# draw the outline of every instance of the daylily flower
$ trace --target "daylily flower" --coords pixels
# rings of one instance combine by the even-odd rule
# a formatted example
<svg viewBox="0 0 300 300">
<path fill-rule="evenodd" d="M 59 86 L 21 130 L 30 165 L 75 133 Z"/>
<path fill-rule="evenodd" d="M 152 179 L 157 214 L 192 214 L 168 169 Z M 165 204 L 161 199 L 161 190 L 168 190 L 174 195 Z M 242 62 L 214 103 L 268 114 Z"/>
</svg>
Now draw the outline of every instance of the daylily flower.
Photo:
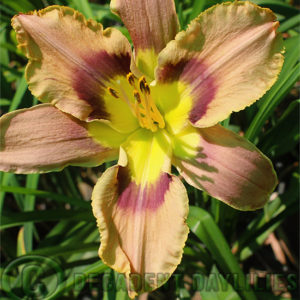
<svg viewBox="0 0 300 300">
<path fill-rule="evenodd" d="M 186 220 L 188 213 L 188 197 L 184 186 L 177 176 L 171 174 L 171 165 L 175 166 L 183 178 L 191 185 L 206 192 L 233 207 L 242 210 L 254 210 L 263 207 L 276 185 L 276 176 L 271 163 L 256 147 L 243 138 L 217 124 L 232 113 L 243 109 L 259 99 L 274 83 L 283 64 L 282 39 L 276 32 L 278 24 L 272 12 L 248 2 L 225 3 L 212 7 L 193 20 L 186 31 L 178 32 L 179 27 L 173 0 L 112 0 L 111 5 L 112 11 L 120 16 L 130 33 L 134 47 L 134 56 L 129 42 L 118 30 L 111 28 L 104 30 L 101 25 L 92 20 L 87 20 L 79 12 L 67 7 L 51 6 L 39 11 L 15 16 L 12 21 L 20 48 L 29 60 L 25 73 L 31 91 L 43 104 L 9 113 L 1 117 L 0 169 L 7 172 L 26 173 L 57 171 L 68 165 L 97 166 L 105 161 L 114 160 L 119 156 L 118 164 L 106 170 L 96 184 L 92 197 L 92 208 L 97 221 L 101 237 L 99 254 L 104 263 L 119 272 L 125 274 L 130 286 L 129 293 L 131 297 L 144 291 L 156 289 L 168 279 L 180 262 L 188 231 Z"/>
</svg>

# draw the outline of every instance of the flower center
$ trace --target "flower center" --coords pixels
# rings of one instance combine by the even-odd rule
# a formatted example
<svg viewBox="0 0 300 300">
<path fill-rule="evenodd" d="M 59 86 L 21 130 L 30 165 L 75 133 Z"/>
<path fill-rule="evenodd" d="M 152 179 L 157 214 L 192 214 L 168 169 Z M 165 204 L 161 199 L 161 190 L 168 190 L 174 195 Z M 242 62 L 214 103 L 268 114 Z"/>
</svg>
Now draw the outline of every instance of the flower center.
<svg viewBox="0 0 300 300">
<path fill-rule="evenodd" d="M 151 130 L 152 132 L 156 132 L 160 128 L 165 128 L 165 123 L 163 118 L 156 106 L 151 95 L 150 87 L 146 81 L 145 76 L 137 79 L 131 72 L 127 74 L 127 80 L 131 88 L 132 97 L 127 97 L 121 88 L 120 96 L 130 107 L 133 113 L 139 121 L 141 127 Z M 115 90 L 110 87 L 106 88 L 110 94 L 115 98 L 119 98 L 119 94 Z"/>
</svg>

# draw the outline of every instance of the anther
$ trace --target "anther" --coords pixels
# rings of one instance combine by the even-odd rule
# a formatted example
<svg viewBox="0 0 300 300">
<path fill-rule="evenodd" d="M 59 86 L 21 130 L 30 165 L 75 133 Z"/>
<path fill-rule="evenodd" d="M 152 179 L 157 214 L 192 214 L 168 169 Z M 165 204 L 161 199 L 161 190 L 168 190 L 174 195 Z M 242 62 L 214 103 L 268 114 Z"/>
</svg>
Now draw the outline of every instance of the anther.
<svg viewBox="0 0 300 300">
<path fill-rule="evenodd" d="M 145 84 L 146 83 L 146 79 L 145 76 L 141 76 L 139 80 L 139 84 L 142 80 Z"/>
<path fill-rule="evenodd" d="M 141 92 L 145 92 L 145 87 L 147 83 L 146 82 L 145 76 L 142 76 L 139 80 L 139 85 Z"/>
<path fill-rule="evenodd" d="M 134 96 L 135 100 L 139 103 L 141 103 L 141 97 L 138 91 L 136 90 L 134 90 Z"/>
<path fill-rule="evenodd" d="M 133 74 L 130 72 L 129 72 L 126 77 L 127 77 L 127 82 L 128 80 L 129 84 L 133 86 L 134 84 L 135 79 Z"/>
<path fill-rule="evenodd" d="M 150 88 L 148 84 L 146 83 L 145 82 L 144 92 L 149 95 L 150 93 Z"/>
<path fill-rule="evenodd" d="M 119 98 L 119 97 L 116 91 L 110 87 L 107 88 L 108 91 L 113 97 L 118 98 Z"/>
</svg>

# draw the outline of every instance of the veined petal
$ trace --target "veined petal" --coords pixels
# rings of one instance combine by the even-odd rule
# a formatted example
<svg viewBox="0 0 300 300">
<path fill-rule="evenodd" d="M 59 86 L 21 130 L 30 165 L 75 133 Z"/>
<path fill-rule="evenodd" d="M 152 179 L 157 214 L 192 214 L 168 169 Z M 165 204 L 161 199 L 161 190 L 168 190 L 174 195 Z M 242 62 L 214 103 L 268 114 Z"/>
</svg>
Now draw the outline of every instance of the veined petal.
<svg viewBox="0 0 300 300">
<path fill-rule="evenodd" d="M 131 298 L 146 291 L 151 291 L 157 288 L 167 281 L 181 260 L 183 249 L 188 233 L 188 228 L 185 222 L 188 212 L 188 199 L 184 186 L 178 178 L 167 173 L 162 173 L 157 181 L 143 188 L 130 179 L 130 175 L 127 168 L 116 166 L 106 170 L 95 186 L 92 197 L 93 212 L 96 218 L 101 237 L 101 243 L 99 251 L 99 255 L 105 263 L 117 271 L 126 275 L 128 286 L 128 293 Z"/>
<path fill-rule="evenodd" d="M 181 32 L 167 46 L 160 54 L 156 77 L 158 82 L 171 82 L 179 80 L 190 86 L 190 92 L 193 99 L 192 107 L 187 116 L 192 123 L 198 127 L 209 127 L 227 118 L 231 112 L 243 109 L 261 97 L 274 83 L 281 69 L 283 62 L 282 47 L 282 37 L 275 32 L 278 26 L 275 15 L 268 9 L 259 7 L 249 2 L 234 1 L 214 6 L 203 13 L 193 21 L 185 32 Z"/>
<path fill-rule="evenodd" d="M 154 77 L 154 70 L 157 64 L 157 55 L 166 45 L 170 40 L 174 39 L 179 27 L 179 25 L 173 0 L 166 0 L 162 1 L 158 0 L 111 0 L 111 10 L 120 16 L 125 25 L 128 29 L 135 48 L 136 60 L 137 65 L 140 70 L 152 80 Z"/>
<path fill-rule="evenodd" d="M 121 113 L 127 119 L 134 119 L 129 107 L 109 94 L 107 89 L 115 79 L 122 77 L 126 78 L 126 74 L 130 72 L 131 56 L 131 47 L 126 38 L 117 30 L 110 28 L 103 31 L 102 25 L 92 20 L 86 20 L 82 14 L 68 7 L 51 6 L 42 10 L 28 14 L 21 14 L 14 17 L 11 23 L 16 31 L 20 49 L 25 53 L 29 60 L 26 70 L 26 77 L 31 91 L 41 102 L 50 102 L 63 111 L 69 113 L 82 120 L 104 119 L 108 120 L 115 119 L 112 115 Z M 129 132 L 135 129 L 135 125 L 125 129 Z M 114 109 L 110 109 L 110 102 L 113 102 Z"/>
<path fill-rule="evenodd" d="M 170 140 L 162 130 L 155 133 L 142 129 L 133 134 L 122 146 L 126 158 L 121 159 L 123 166 L 117 166 L 106 170 L 96 185 L 92 197 L 93 211 L 98 223 L 101 239 L 99 254 L 104 262 L 117 271 L 126 275 L 129 291 L 131 297 L 146 291 L 150 291 L 160 286 L 169 278 L 181 259 L 184 244 L 187 237 L 188 229 L 185 221 L 188 211 L 188 200 L 184 186 L 177 177 L 171 175 L 164 171 L 170 171 Z"/>
<path fill-rule="evenodd" d="M 86 123 L 74 118 L 72 116 L 62 112 L 50 104 L 42 104 L 31 108 L 18 110 L 4 115 L 0 119 L 0 170 L 7 172 L 22 173 L 30 173 L 54 171 L 58 171 L 68 165 L 89 166 L 94 166 L 99 165 L 105 161 L 115 159 L 118 154 L 118 148 L 114 148 L 101 145 L 90 137 L 86 128 Z M 114 131 L 110 130 L 109 133 L 108 144 Z M 104 129 L 108 125 L 103 125 Z"/>
<path fill-rule="evenodd" d="M 214 197 L 239 210 L 253 210 L 261 208 L 268 200 L 277 183 L 276 174 L 269 159 L 265 156 L 252 144 L 240 136 L 218 125 L 211 127 L 198 129 L 191 126 L 174 138 L 174 159 L 173 163 L 177 166 L 181 174 L 187 182 L 195 187 L 205 191 Z"/>
</svg>

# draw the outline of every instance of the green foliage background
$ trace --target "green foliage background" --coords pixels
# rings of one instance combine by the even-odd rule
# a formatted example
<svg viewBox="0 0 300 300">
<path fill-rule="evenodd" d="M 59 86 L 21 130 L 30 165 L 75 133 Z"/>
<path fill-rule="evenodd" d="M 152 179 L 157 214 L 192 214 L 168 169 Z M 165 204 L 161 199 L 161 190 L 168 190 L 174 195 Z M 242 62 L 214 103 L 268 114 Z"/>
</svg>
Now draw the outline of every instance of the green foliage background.
<svg viewBox="0 0 300 300">
<path fill-rule="evenodd" d="M 278 30 L 283 33 L 286 49 L 284 66 L 277 82 L 260 100 L 246 110 L 232 115 L 223 125 L 244 135 L 271 158 L 278 174 L 279 184 L 270 201 L 263 209 L 255 212 L 239 212 L 195 189 L 187 186 L 191 206 L 188 224 L 191 230 L 184 252 L 183 260 L 167 285 L 149 295 L 149 299 L 198 299 L 208 300 L 217 299 L 277 299 L 296 298 L 298 291 L 297 285 L 299 242 L 298 218 L 299 202 L 298 148 L 299 132 L 299 92 L 300 20 L 298 4 L 282 0 L 254 0 L 258 5 L 271 8 L 276 14 L 281 24 Z M 85 299 L 127 299 L 126 290 L 113 288 L 116 283 L 106 289 L 103 274 L 113 282 L 119 277 L 98 259 L 99 235 L 89 202 L 90 192 L 97 178 L 108 165 L 90 169 L 69 167 L 58 173 L 23 175 L 0 173 L 1 245 L 1 299 Z M 110 12 L 109 1 L 67 0 L 2 0 L 0 4 L 1 18 L 0 32 L 1 82 L 1 114 L 20 108 L 29 107 L 37 103 L 28 90 L 24 75 L 25 57 L 16 47 L 16 37 L 10 26 L 10 18 L 18 12 L 25 12 L 54 4 L 70 6 L 80 11 L 88 18 L 93 18 L 107 26 L 117 27 L 129 38 L 128 32 L 117 17 Z M 13 261 L 20 261 L 29 255 L 48 257 L 61 267 L 62 277 L 58 279 L 57 271 L 46 271 L 41 262 L 35 267 L 43 270 L 25 278 L 27 285 L 32 287 L 30 291 L 24 290 L 22 273 L 24 265 L 9 269 Z M 203 10 L 221 1 L 213 0 L 174 0 L 182 29 Z M 270 283 L 275 274 L 279 274 L 279 288 Z M 197 278 L 202 280 L 205 288 L 195 285 Z M 259 275 L 250 280 L 249 273 Z"/>
</svg>

